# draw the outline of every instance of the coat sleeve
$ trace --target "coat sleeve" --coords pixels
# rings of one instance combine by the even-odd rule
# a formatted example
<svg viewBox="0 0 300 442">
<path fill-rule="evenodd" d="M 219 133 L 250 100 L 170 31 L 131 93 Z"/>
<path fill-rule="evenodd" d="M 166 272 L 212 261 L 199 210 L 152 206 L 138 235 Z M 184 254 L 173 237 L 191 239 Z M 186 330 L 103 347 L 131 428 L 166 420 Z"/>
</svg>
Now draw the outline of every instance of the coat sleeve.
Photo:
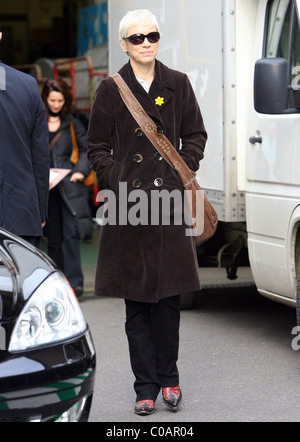
<svg viewBox="0 0 300 442">
<path fill-rule="evenodd" d="M 201 112 L 195 94 L 188 78 L 185 74 L 184 77 L 184 83 L 182 99 L 182 118 L 180 132 L 180 136 L 182 143 L 182 149 L 180 150 L 180 154 L 191 170 L 196 172 L 199 168 L 199 162 L 204 158 L 204 151 L 207 139 L 207 133 L 205 129 Z"/>
<path fill-rule="evenodd" d="M 113 188 L 118 176 L 119 164 L 113 159 L 113 148 L 112 135 L 115 127 L 113 101 L 114 97 L 116 91 L 114 87 L 113 80 L 109 78 L 101 82 L 96 92 L 95 100 L 91 112 L 87 137 L 88 147 L 88 155 L 90 162 L 91 168 L 95 170 L 100 188 L 108 187 Z"/>
<path fill-rule="evenodd" d="M 31 156 L 38 196 L 41 221 L 46 221 L 47 217 L 49 186 L 49 170 L 50 166 L 49 149 L 49 140 L 47 120 L 44 106 L 41 100 L 37 86 L 34 83 L 34 88 L 36 88 L 36 94 L 37 106 L 35 120 L 31 136 Z"/>
</svg>

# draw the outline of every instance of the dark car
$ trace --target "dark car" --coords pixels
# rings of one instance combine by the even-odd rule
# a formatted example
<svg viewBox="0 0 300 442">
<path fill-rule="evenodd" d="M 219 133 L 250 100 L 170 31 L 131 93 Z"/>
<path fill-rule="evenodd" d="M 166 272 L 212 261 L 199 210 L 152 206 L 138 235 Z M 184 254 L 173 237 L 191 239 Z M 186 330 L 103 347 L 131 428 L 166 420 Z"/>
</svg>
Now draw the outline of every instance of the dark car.
<svg viewBox="0 0 300 442">
<path fill-rule="evenodd" d="M 90 332 L 75 295 L 65 277 L 46 255 L 18 237 L 0 228 L 0 422 L 87 422 L 93 395 L 95 374 L 96 356 Z"/>
</svg>

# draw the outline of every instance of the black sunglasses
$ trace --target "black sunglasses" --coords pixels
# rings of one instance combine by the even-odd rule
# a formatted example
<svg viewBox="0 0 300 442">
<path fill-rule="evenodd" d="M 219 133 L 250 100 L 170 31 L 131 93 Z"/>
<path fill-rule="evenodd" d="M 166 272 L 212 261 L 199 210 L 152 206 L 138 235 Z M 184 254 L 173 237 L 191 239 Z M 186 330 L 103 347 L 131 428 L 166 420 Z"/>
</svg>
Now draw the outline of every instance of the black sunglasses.
<svg viewBox="0 0 300 442">
<path fill-rule="evenodd" d="M 158 32 L 150 32 L 150 33 L 146 35 L 138 33 L 125 38 L 125 40 L 128 40 L 131 44 L 135 45 L 139 45 L 143 43 L 146 37 L 150 43 L 157 43 L 160 39 L 160 33 Z"/>
</svg>

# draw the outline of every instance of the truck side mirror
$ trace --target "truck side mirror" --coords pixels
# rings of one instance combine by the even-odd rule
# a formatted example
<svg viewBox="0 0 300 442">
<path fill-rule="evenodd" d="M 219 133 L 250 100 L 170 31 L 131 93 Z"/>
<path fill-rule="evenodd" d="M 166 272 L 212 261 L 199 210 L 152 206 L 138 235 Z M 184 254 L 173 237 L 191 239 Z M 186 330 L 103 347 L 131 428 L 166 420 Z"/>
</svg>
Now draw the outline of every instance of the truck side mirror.
<svg viewBox="0 0 300 442">
<path fill-rule="evenodd" d="M 264 58 L 256 62 L 254 80 L 254 105 L 255 109 L 258 113 L 269 114 L 282 114 L 288 109 L 289 87 L 289 68 L 288 61 L 283 58 Z"/>
</svg>

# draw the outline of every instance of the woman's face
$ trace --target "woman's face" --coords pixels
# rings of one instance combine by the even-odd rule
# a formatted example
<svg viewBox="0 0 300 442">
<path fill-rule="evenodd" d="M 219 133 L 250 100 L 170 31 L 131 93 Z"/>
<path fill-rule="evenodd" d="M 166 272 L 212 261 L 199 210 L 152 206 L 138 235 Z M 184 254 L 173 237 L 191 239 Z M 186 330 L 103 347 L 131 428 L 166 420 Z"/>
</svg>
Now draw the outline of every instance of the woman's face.
<svg viewBox="0 0 300 442">
<path fill-rule="evenodd" d="M 155 43 L 151 43 L 145 38 L 143 43 L 139 45 L 134 45 L 127 40 L 121 40 L 120 43 L 123 51 L 127 53 L 132 61 L 138 64 L 145 65 L 153 63 L 156 57 L 158 48 L 159 42 Z M 127 33 L 127 37 L 131 36 L 138 33 L 146 35 L 152 32 L 157 32 L 156 26 L 142 25 L 134 25 L 129 27 Z"/>
<path fill-rule="evenodd" d="M 51 112 L 55 113 L 59 113 L 62 109 L 65 103 L 64 95 L 60 92 L 53 91 L 49 93 L 47 100 L 47 104 Z"/>
</svg>

